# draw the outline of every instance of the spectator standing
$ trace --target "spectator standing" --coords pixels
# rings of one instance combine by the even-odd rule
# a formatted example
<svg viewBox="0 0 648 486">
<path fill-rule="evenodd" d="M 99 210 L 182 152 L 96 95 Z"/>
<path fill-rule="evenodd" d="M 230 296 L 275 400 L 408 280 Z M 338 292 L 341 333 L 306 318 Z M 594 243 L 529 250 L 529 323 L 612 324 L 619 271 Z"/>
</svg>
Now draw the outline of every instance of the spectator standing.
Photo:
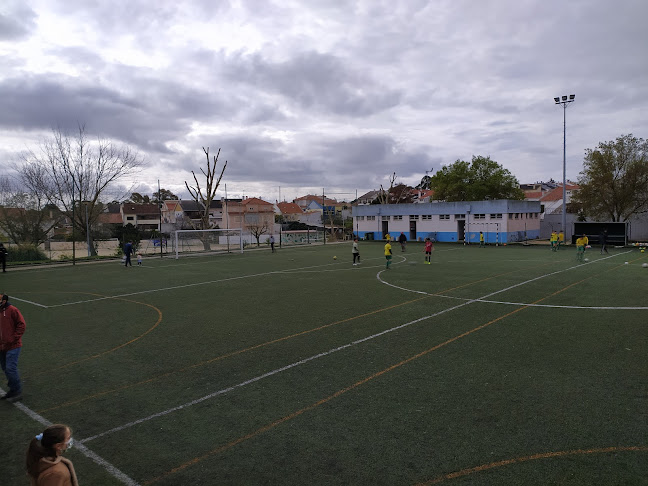
<svg viewBox="0 0 648 486">
<path fill-rule="evenodd" d="M 133 246 L 132 241 L 128 241 L 124 247 L 125 263 L 125 267 L 131 266 L 132 268 L 131 256 L 133 252 Z"/>
<path fill-rule="evenodd" d="M 360 255 L 358 245 L 358 238 L 356 237 L 355 236 L 352 248 L 353 262 L 354 266 L 360 263 Z"/>
<path fill-rule="evenodd" d="M 29 444 L 26 455 L 26 469 L 31 481 L 31 486 L 78 486 L 78 482 L 72 462 L 61 455 L 66 451 L 70 449 L 73 445 L 72 431 L 67 425 L 56 424 L 48 427 L 41 433 L 34 437 Z"/>
<path fill-rule="evenodd" d="M 269 241 L 270 243 L 271 248 L 271 252 L 274 253 L 275 251 L 275 246 L 274 248 L 275 242 L 275 240 L 273 235 L 270 235 Z"/>
<path fill-rule="evenodd" d="M 7 378 L 9 390 L 1 399 L 5 399 L 11 403 L 22 400 L 22 384 L 18 370 L 18 360 L 22 345 L 22 336 L 25 332 L 26 324 L 24 318 L 19 310 L 8 302 L 8 297 L 5 293 L 0 299 L 0 365 Z"/>
<path fill-rule="evenodd" d="M 605 229 L 600 233 L 599 238 L 599 240 L 601 245 L 601 249 L 600 253 L 603 254 L 604 250 L 606 254 L 610 254 L 609 253 L 607 249 L 607 239 L 608 235 L 607 233 L 607 229 Z"/>
<path fill-rule="evenodd" d="M 6 271 L 7 250 L 1 242 L 0 244 L 0 260 L 2 268 L 2 272 L 5 273 Z"/>
</svg>

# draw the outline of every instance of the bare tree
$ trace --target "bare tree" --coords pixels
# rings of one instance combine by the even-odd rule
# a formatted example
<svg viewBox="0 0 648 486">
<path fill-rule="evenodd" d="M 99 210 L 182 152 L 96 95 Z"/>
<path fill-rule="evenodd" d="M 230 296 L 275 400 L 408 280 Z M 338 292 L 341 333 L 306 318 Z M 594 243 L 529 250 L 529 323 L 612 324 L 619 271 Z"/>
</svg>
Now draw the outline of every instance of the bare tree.
<svg viewBox="0 0 648 486">
<path fill-rule="evenodd" d="M 53 131 L 52 137 L 43 141 L 38 152 L 29 152 L 23 156 L 23 164 L 20 170 L 21 180 L 30 191 L 44 196 L 48 202 L 55 205 L 68 215 L 75 229 L 88 239 L 90 255 L 96 255 L 90 229 L 96 222 L 102 210 L 101 198 L 110 186 L 122 177 L 131 173 L 144 164 L 142 158 L 127 145 L 118 145 L 111 141 L 99 138 L 94 141 L 88 139 L 83 125 L 79 125 L 77 134 L 71 136 L 58 129 Z"/>
<path fill-rule="evenodd" d="M 6 177 L 1 177 L 0 184 L 1 203 L 0 208 L 0 228 L 15 244 L 29 244 L 37 246 L 47 240 L 50 231 L 61 221 L 62 215 L 55 205 L 45 203 L 43 195 L 34 190 L 25 183 L 20 189 Z"/>
<path fill-rule="evenodd" d="M 391 191 L 394 186 L 394 183 L 397 177 L 395 172 L 389 176 L 390 187 L 389 190 L 384 190 L 382 183 L 380 187 L 379 193 L 376 199 L 378 204 L 390 204 L 390 198 L 389 196 Z"/>
<path fill-rule="evenodd" d="M 264 234 L 268 233 L 269 228 L 267 224 L 263 223 L 259 223 L 257 224 L 253 224 L 247 225 L 248 230 L 250 231 L 251 235 L 255 237 L 257 243 L 257 247 L 261 246 L 260 245 L 260 237 Z"/>
<path fill-rule="evenodd" d="M 212 227 L 209 217 L 209 213 L 210 207 L 220 183 L 227 165 L 226 160 L 218 178 L 216 180 L 216 168 L 221 149 L 219 148 L 216 156 L 213 156 L 213 166 L 211 163 L 209 155 L 209 146 L 206 150 L 203 146 L 203 150 L 206 156 L 206 163 L 207 171 L 201 168 L 201 172 L 205 177 L 205 185 L 203 189 L 194 171 L 191 171 L 194 179 L 195 185 L 191 187 L 185 180 L 185 185 L 191 196 L 198 205 L 202 207 L 202 211 L 200 219 L 201 229 L 208 229 Z M 202 239 L 205 251 L 210 249 L 210 244 L 207 238 Z"/>
</svg>

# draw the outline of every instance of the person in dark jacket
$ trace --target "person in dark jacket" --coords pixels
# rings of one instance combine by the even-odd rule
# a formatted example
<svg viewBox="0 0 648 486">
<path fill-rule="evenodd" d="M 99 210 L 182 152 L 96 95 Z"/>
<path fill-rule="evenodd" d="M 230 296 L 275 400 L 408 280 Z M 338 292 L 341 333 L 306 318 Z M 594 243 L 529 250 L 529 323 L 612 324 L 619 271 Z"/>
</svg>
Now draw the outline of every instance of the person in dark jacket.
<svg viewBox="0 0 648 486">
<path fill-rule="evenodd" d="M 128 265 L 132 266 L 131 260 L 131 256 L 133 252 L 133 246 L 132 241 L 128 241 L 124 247 L 125 263 L 125 267 L 130 266 Z"/>
<path fill-rule="evenodd" d="M 22 345 L 22 335 L 24 334 L 26 326 L 25 320 L 19 310 L 8 302 L 8 295 L 2 295 L 0 302 L 0 365 L 7 378 L 9 390 L 1 399 L 5 399 L 10 402 L 14 402 L 22 399 L 22 385 L 18 370 L 18 360 Z"/>
<path fill-rule="evenodd" d="M 599 241 L 601 245 L 601 248 L 600 253 L 603 254 L 604 250 L 606 254 L 610 254 L 609 253 L 606 246 L 607 244 L 607 239 L 608 235 L 607 233 L 607 229 L 605 229 L 600 233 L 599 237 Z"/>
<path fill-rule="evenodd" d="M 7 250 L 1 242 L 0 245 L 0 261 L 2 268 L 2 273 L 6 272 L 6 270 Z"/>
<path fill-rule="evenodd" d="M 407 237 L 405 236 L 403 232 L 401 232 L 398 238 L 398 240 L 401 246 L 401 250 L 404 252 L 406 248 Z"/>
</svg>

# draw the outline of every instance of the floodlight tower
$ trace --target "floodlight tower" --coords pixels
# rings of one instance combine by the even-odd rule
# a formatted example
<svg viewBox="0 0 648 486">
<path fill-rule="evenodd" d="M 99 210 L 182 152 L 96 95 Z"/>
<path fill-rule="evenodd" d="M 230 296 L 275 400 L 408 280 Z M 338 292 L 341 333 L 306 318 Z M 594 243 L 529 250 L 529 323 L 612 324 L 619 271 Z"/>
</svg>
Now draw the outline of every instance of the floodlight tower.
<svg viewBox="0 0 648 486">
<path fill-rule="evenodd" d="M 564 95 L 554 98 L 555 104 L 563 106 L 564 117 L 563 122 L 563 182 L 562 207 L 562 230 L 567 238 L 566 217 L 566 109 L 567 105 L 575 100 L 575 94 L 571 94 L 570 96 Z"/>
</svg>

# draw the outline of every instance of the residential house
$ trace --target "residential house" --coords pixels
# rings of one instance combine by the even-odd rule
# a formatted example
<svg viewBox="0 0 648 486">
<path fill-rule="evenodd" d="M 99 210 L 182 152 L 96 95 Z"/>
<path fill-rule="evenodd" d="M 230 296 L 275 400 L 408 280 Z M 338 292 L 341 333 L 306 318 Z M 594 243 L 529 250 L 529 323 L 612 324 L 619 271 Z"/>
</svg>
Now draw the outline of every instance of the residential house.
<svg viewBox="0 0 648 486">
<path fill-rule="evenodd" d="M 203 204 L 193 200 L 179 200 L 178 202 L 184 215 L 183 218 L 185 222 L 182 229 L 202 229 L 202 218 L 204 213 Z M 224 228 L 226 224 L 223 207 L 223 201 L 215 199 L 211 201 L 209 209 L 209 224 L 210 228 Z M 177 218 L 178 215 L 176 206 L 175 213 Z"/>
<path fill-rule="evenodd" d="M 262 232 L 264 234 L 269 234 L 273 233 L 274 225 L 274 208 L 273 204 L 254 197 L 245 199 L 239 202 L 227 201 L 226 210 L 227 208 L 227 216 L 229 223 L 229 228 L 240 228 L 246 233 Z"/>
<path fill-rule="evenodd" d="M 337 204 L 337 200 L 328 198 L 323 195 L 307 195 L 294 199 L 293 202 L 295 203 L 303 210 L 309 208 L 312 204 L 312 202 L 316 202 L 320 208 L 323 206 L 334 206 Z"/>
<path fill-rule="evenodd" d="M 356 199 L 356 204 L 359 205 L 367 205 L 372 204 L 372 203 L 378 196 L 381 192 L 378 190 L 373 190 L 375 191 L 370 191 L 360 196 Z"/>
<path fill-rule="evenodd" d="M 428 189 L 418 189 L 414 188 L 416 189 L 412 189 L 413 203 L 427 203 L 434 202 L 433 197 L 435 191 Z"/>
<path fill-rule="evenodd" d="M 541 238 L 548 238 L 553 230 L 562 228 L 563 188 L 562 183 L 556 187 L 543 195 L 540 199 L 542 215 L 541 213 L 542 225 Z M 565 240 L 570 242 L 572 235 L 572 230 L 573 224 L 578 218 L 577 214 L 569 212 L 569 207 L 573 194 L 579 190 L 580 186 L 568 183 L 565 188 L 566 194 L 565 208 L 567 212 L 566 217 Z"/>
<path fill-rule="evenodd" d="M 275 203 L 277 210 L 274 212 L 280 214 L 283 218 L 283 222 L 299 221 L 304 214 L 304 212 L 300 206 L 295 203 L 288 202 Z"/>
<path fill-rule="evenodd" d="M 123 225 L 131 224 L 137 227 L 141 230 L 160 230 L 160 209 L 157 204 L 146 204 L 124 203 L 121 206 L 121 212 Z"/>
<path fill-rule="evenodd" d="M 161 211 L 162 211 L 163 231 L 166 232 L 174 231 L 182 228 L 184 221 L 184 212 L 179 200 L 163 200 Z"/>
</svg>

